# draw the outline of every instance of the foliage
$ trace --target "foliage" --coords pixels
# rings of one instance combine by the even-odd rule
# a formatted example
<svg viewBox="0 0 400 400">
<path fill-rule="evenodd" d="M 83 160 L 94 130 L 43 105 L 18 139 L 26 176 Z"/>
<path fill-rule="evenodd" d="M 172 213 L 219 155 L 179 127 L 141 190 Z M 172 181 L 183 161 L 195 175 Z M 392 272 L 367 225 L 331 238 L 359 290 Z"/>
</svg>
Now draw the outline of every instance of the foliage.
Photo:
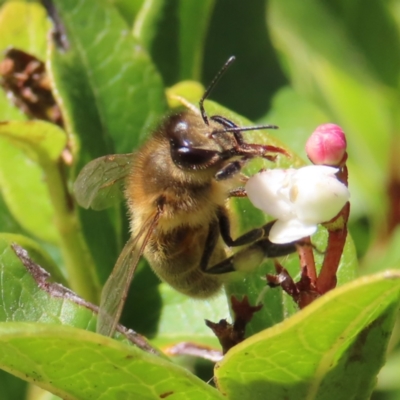
<svg viewBox="0 0 400 400">
<path fill-rule="evenodd" d="M 51 90 L 62 113 L 63 125 L 28 118 L 0 90 L 0 358 L 2 397 L 6 400 L 25 398 L 104 399 L 176 399 L 262 399 L 369 399 L 389 348 L 388 362 L 380 372 L 374 399 L 399 399 L 400 388 L 396 373 L 399 369 L 397 320 L 400 283 L 398 244 L 399 174 L 397 169 L 399 117 L 397 111 L 398 93 L 400 6 L 397 0 L 375 2 L 301 1 L 256 0 L 245 6 L 240 0 L 201 1 L 121 0 L 57 0 L 43 2 L 59 17 L 48 20 L 45 8 L 36 1 L 0 1 L 0 50 L 15 47 L 45 62 Z M 250 141 L 263 142 L 284 148 L 290 157 L 278 157 L 277 163 L 256 161 L 245 168 L 248 175 L 261 169 L 304 165 L 304 142 L 317 125 L 328 122 L 339 123 L 347 134 L 352 239 L 347 240 L 339 268 L 338 287 L 300 311 L 281 289 L 266 290 L 261 276 L 274 271 L 274 263 L 266 262 L 249 275 L 240 275 L 226 287 L 228 296 L 248 297 L 251 305 L 261 300 L 263 305 L 246 329 L 247 339 L 230 350 L 214 369 L 214 385 L 205 383 L 213 377 L 212 363 L 183 355 L 168 358 L 159 351 L 146 351 L 132 344 L 122 331 L 112 339 L 95 334 L 96 319 L 100 290 L 129 235 L 125 207 L 119 204 L 100 212 L 83 210 L 75 204 L 71 187 L 80 169 L 91 159 L 107 154 L 133 152 L 169 110 L 178 107 L 177 94 L 196 105 L 204 90 L 198 81 L 208 84 L 226 59 L 233 54 L 238 58 L 211 95 L 219 102 L 205 101 L 206 112 L 228 117 L 240 125 L 255 125 L 246 118 L 281 127 L 274 135 L 259 131 L 246 134 Z M 208 301 L 193 301 L 159 282 L 143 260 L 132 285 L 122 322 L 148 338 L 152 346 L 169 355 L 177 343 L 189 343 L 207 355 L 220 348 L 217 340 L 204 321 L 229 318 L 229 306 L 225 293 Z M 268 219 L 242 198 L 230 203 L 237 235 Z M 294 278 L 299 276 L 298 260 L 293 256 L 281 260 Z M 321 228 L 312 241 L 317 250 L 326 248 L 326 231 Z M 51 273 L 53 281 L 63 284 L 81 296 L 50 282 L 37 264 Z M 316 251 L 318 266 L 324 255 Z M 28 259 L 15 243 L 28 251 Z"/>
</svg>

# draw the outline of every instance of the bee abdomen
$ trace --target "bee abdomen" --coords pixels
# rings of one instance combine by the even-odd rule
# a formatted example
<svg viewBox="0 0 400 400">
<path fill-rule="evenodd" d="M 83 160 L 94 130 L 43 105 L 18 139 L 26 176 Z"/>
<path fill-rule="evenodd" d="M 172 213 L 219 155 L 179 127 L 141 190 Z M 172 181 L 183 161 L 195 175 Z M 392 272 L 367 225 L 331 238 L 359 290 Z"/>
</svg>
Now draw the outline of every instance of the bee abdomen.
<svg viewBox="0 0 400 400">
<path fill-rule="evenodd" d="M 197 227 L 182 226 L 167 233 L 159 234 L 150 239 L 145 251 L 145 256 L 153 270 L 161 279 L 178 291 L 191 297 L 198 298 L 205 298 L 215 295 L 220 289 L 223 282 L 220 276 L 208 274 L 202 270 L 200 265 L 203 254 L 205 250 L 205 243 L 208 232 L 208 226 L 201 225 Z M 221 261 L 227 256 L 223 247 L 219 242 L 210 257 L 209 266 Z"/>
<path fill-rule="evenodd" d="M 154 272 L 164 281 L 166 282 L 176 290 L 190 297 L 201 299 L 209 298 L 218 293 L 222 287 L 222 283 L 220 277 L 206 274 L 202 272 L 199 268 L 194 268 L 184 273 L 174 275 L 170 274 L 164 274 L 163 268 L 153 268 Z"/>
</svg>

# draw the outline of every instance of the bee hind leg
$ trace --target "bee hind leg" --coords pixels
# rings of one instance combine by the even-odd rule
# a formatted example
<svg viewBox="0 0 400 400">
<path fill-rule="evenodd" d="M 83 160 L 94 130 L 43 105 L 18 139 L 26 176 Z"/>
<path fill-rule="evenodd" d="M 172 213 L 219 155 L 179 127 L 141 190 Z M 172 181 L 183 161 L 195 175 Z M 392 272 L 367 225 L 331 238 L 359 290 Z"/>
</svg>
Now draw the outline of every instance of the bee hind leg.
<svg viewBox="0 0 400 400">
<path fill-rule="evenodd" d="M 240 246 L 252 243 L 268 235 L 275 221 L 272 221 L 259 228 L 254 229 L 244 234 L 236 239 L 232 239 L 230 232 L 230 221 L 225 209 L 221 207 L 219 211 L 218 219 L 219 221 L 219 227 L 221 235 L 224 241 L 229 247 L 233 247 Z"/>
<path fill-rule="evenodd" d="M 207 269 L 207 263 L 212 252 L 207 251 L 207 245 L 203 255 L 201 267 L 202 271 L 208 274 L 222 274 L 237 271 L 250 271 L 257 267 L 266 258 L 275 258 L 291 254 L 297 250 L 295 242 L 284 244 L 277 244 L 273 243 L 268 239 L 268 235 L 275 221 L 269 222 L 260 228 L 252 230 L 248 232 L 236 239 L 232 239 L 230 232 L 230 224 L 229 219 L 225 210 L 221 208 L 219 214 L 219 230 L 222 237 L 226 244 L 231 247 L 244 245 L 248 244 L 249 246 L 241 250 L 232 256 Z M 204 258 L 207 252 L 209 258 Z M 207 240 L 207 243 L 211 243 L 212 241 Z"/>
<path fill-rule="evenodd" d="M 285 244 L 275 244 L 271 242 L 266 238 L 257 241 L 228 258 L 213 266 L 204 271 L 206 274 L 221 274 L 238 271 L 250 272 L 260 265 L 265 258 L 274 258 L 288 255 L 296 251 L 296 242 Z"/>
</svg>

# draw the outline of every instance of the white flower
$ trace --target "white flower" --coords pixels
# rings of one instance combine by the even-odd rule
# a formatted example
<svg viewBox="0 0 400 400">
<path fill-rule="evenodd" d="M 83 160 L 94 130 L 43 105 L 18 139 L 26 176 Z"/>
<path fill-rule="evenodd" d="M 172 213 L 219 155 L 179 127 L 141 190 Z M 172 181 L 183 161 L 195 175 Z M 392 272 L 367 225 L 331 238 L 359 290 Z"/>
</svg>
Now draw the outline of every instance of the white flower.
<svg viewBox="0 0 400 400">
<path fill-rule="evenodd" d="M 289 243 L 311 235 L 316 232 L 318 223 L 327 222 L 337 215 L 349 199 L 350 195 L 348 188 L 338 180 L 335 174 L 339 169 L 333 167 L 317 165 L 312 165 L 297 169 L 278 169 L 262 171 L 249 179 L 245 187 L 249 199 L 255 206 L 277 219 L 269 234 L 269 240 L 274 243 Z"/>
</svg>

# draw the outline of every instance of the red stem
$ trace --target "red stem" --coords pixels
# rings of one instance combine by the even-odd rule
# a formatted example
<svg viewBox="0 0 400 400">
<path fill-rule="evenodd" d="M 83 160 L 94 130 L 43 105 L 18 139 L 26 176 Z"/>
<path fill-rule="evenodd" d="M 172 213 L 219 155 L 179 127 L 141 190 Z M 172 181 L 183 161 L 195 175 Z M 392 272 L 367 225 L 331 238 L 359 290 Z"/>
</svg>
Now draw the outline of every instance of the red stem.
<svg viewBox="0 0 400 400">
<path fill-rule="evenodd" d="M 344 247 L 347 235 L 347 224 L 350 208 L 350 203 L 348 202 L 343 208 L 338 217 L 335 221 L 341 220 L 343 225 L 336 229 L 329 228 L 330 223 L 328 226 L 329 235 L 327 248 L 320 274 L 317 279 L 317 290 L 321 295 L 334 288 L 335 288 L 337 281 L 336 275 L 341 257 Z M 334 222 L 330 224 L 336 224 Z"/>
<path fill-rule="evenodd" d="M 310 238 L 309 237 L 302 239 L 301 244 L 298 248 L 298 252 L 300 261 L 300 265 L 302 269 L 307 268 L 306 274 L 310 280 L 312 285 L 315 286 L 317 281 L 317 276 L 314 257 L 313 250 Z"/>
</svg>

